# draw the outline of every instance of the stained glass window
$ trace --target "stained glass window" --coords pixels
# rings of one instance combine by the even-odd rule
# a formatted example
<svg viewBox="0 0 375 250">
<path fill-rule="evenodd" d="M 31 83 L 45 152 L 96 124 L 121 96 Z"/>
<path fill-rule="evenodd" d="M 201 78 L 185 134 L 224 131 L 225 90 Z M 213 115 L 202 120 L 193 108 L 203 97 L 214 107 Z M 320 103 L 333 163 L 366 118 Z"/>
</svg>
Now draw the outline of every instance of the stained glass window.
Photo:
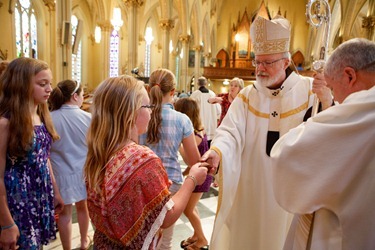
<svg viewBox="0 0 375 250">
<path fill-rule="evenodd" d="M 30 0 L 16 0 L 15 3 L 15 20 L 16 40 L 16 44 L 17 56 L 19 57 L 23 56 L 28 57 L 37 58 L 37 27 L 35 13 L 32 4 Z"/>
<path fill-rule="evenodd" d="M 110 62 L 110 77 L 113 77 L 118 76 L 119 70 L 119 36 L 118 31 L 114 29 L 111 34 L 110 41 L 110 52 L 109 56 Z"/>
<path fill-rule="evenodd" d="M 80 82 L 81 82 L 81 55 L 82 57 L 81 48 L 81 41 L 79 41 L 77 53 L 76 54 L 72 53 L 72 79 L 77 81 Z M 71 18 L 72 30 L 72 47 L 74 44 L 74 42 L 76 38 L 78 24 L 78 20 L 76 16 L 74 14 Z"/>
</svg>

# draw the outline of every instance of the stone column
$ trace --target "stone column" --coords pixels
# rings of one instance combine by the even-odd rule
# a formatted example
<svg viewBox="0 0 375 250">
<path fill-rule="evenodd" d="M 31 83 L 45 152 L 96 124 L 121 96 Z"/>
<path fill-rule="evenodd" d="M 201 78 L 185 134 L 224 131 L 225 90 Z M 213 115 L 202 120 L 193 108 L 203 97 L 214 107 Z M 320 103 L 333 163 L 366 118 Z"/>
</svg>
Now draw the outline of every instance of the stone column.
<svg viewBox="0 0 375 250">
<path fill-rule="evenodd" d="M 49 66 L 53 74 L 56 81 L 57 82 L 61 80 L 58 76 L 60 68 L 57 66 L 57 62 L 56 53 L 57 52 L 59 47 L 57 43 L 56 42 L 57 38 L 56 29 L 56 5 L 53 1 L 49 0 L 44 0 L 44 2 L 48 9 L 49 14 L 48 21 L 48 28 L 49 36 L 47 36 L 48 42 L 47 47 L 45 51 L 49 51 L 49 55 L 44 55 L 48 58 Z"/>
<path fill-rule="evenodd" d="M 100 27 L 101 31 L 101 41 L 99 45 L 100 47 L 100 56 L 101 62 L 98 62 L 103 66 L 99 67 L 102 69 L 101 72 L 101 79 L 105 79 L 109 77 L 109 72 L 110 66 L 109 62 L 110 54 L 109 52 L 110 48 L 110 41 L 111 33 L 113 29 L 112 25 L 109 20 L 105 20 L 107 21 L 98 22 L 98 26 Z"/>
<path fill-rule="evenodd" d="M 123 1 L 128 7 L 128 69 L 131 70 L 136 67 L 137 67 L 138 45 L 138 31 L 137 12 L 137 8 L 143 5 L 143 0 L 123 0 Z"/>
<path fill-rule="evenodd" d="M 59 79 L 71 79 L 72 69 L 71 70 L 72 51 L 72 47 L 71 24 L 71 14 L 72 16 L 71 7 L 71 0 L 67 0 L 65 1 L 57 1 L 57 22 L 56 22 L 58 26 L 57 31 L 57 35 L 60 37 L 57 40 L 59 45 L 58 47 L 57 54 L 56 58 L 58 63 L 57 68 L 62 69 L 57 72 L 61 72 Z M 65 34 L 67 37 L 67 41 L 64 41 L 64 37 L 61 36 Z M 65 27 L 65 32 L 66 33 L 62 34 L 63 27 Z"/>
<path fill-rule="evenodd" d="M 202 46 L 200 45 L 198 45 L 192 48 L 195 50 L 195 60 L 194 69 L 195 81 L 194 79 L 195 84 L 197 83 L 198 79 L 201 75 L 200 68 L 201 56 Z"/>
<path fill-rule="evenodd" d="M 161 26 L 162 32 L 162 67 L 165 68 L 169 69 L 169 50 L 170 34 L 170 30 L 174 28 L 174 24 L 173 20 L 161 20 L 159 23 L 160 28 Z"/>
<path fill-rule="evenodd" d="M 174 49 L 172 53 L 171 54 L 171 62 L 169 68 L 172 72 L 174 72 L 176 79 L 177 83 L 176 84 L 176 88 L 177 90 L 181 90 L 180 78 L 180 74 L 181 73 L 177 72 L 176 63 L 176 59 L 179 55 L 175 49 Z"/>
<path fill-rule="evenodd" d="M 189 50 L 189 46 L 190 36 L 188 35 L 183 35 L 179 37 L 179 39 L 181 42 L 184 55 L 181 62 L 181 71 L 180 82 L 181 90 L 185 90 L 185 92 L 188 92 L 189 91 L 188 86 L 188 70 Z"/>
</svg>

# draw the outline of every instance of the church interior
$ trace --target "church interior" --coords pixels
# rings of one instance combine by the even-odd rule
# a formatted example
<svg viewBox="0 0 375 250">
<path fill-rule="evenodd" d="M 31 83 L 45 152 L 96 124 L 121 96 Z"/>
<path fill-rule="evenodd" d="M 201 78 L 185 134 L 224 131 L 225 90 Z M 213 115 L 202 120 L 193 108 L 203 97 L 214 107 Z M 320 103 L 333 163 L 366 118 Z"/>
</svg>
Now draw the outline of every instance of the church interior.
<svg viewBox="0 0 375 250">
<path fill-rule="evenodd" d="M 197 89 L 197 79 L 204 75 L 208 80 L 210 89 L 217 94 L 228 92 L 229 80 L 235 77 L 242 78 L 247 86 L 255 80 L 255 68 L 252 64 L 254 54 L 250 36 L 250 27 L 257 16 L 261 16 L 267 19 L 280 15 L 288 19 L 291 24 L 290 52 L 294 70 L 301 74 L 310 76 L 314 74 L 314 62 L 326 59 L 338 45 L 352 38 L 361 37 L 374 41 L 375 11 L 375 0 L 180 0 L 0 0 L 0 61 L 10 61 L 21 56 L 37 58 L 48 63 L 53 75 L 53 88 L 60 80 L 71 79 L 80 82 L 84 87 L 86 95 L 85 110 L 90 104 L 90 96 L 98 85 L 106 78 L 125 74 L 134 76 L 147 83 L 151 72 L 159 68 L 168 68 L 176 75 L 177 91 L 191 92 Z M 214 188 L 199 202 L 198 207 L 206 235 L 210 238 L 215 217 L 218 188 Z M 191 234 L 192 228 L 186 217 L 182 216 L 177 224 L 173 245 L 179 249 L 180 241 Z M 73 220 L 73 244 L 79 244 L 79 231 L 76 216 Z M 57 240 L 44 249 L 62 249 L 61 242 Z M 89 233 L 94 234 L 91 225 Z M 181 159 L 182 166 L 186 167 Z"/>
<path fill-rule="evenodd" d="M 234 77 L 241 77 L 247 86 L 255 79 L 253 66 L 251 62 L 254 56 L 249 33 L 252 22 L 257 15 L 270 19 L 277 15 L 282 15 L 290 21 L 292 25 L 290 51 L 296 70 L 305 75 L 311 75 L 313 62 L 320 59 L 322 48 L 327 56 L 341 43 L 353 37 L 364 37 L 374 41 L 375 9 L 375 0 L 319 0 L 307 1 L 269 0 L 239 1 L 219 0 L 46 0 L 41 1 L 29 0 L 0 0 L 0 19 L 2 34 L 0 38 L 0 60 L 11 60 L 19 56 L 34 57 L 47 62 L 53 73 L 53 84 L 65 79 L 78 80 L 85 88 L 87 93 L 91 93 L 101 81 L 109 77 L 124 74 L 132 75 L 141 79 L 147 83 L 148 77 L 153 70 L 160 68 L 168 68 L 174 72 L 177 82 L 176 90 L 188 92 L 195 90 L 196 79 L 203 75 L 208 79 L 212 90 L 217 93 L 226 92 L 228 88 L 228 80 Z"/>
</svg>

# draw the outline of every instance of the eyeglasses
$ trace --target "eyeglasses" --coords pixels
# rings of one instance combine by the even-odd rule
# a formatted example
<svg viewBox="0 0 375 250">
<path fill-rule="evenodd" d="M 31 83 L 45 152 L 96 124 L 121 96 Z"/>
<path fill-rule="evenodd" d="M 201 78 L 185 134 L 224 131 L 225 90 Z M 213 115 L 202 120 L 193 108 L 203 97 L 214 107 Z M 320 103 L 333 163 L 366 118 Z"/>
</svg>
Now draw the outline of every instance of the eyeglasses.
<svg viewBox="0 0 375 250">
<path fill-rule="evenodd" d="M 155 107 L 156 106 L 152 104 L 150 105 L 142 105 L 141 108 L 143 108 L 154 109 Z"/>
<path fill-rule="evenodd" d="M 80 87 L 80 83 L 76 81 L 75 80 L 76 86 L 74 90 L 71 95 L 75 95 L 73 94 L 76 93 L 76 92 L 79 88 Z"/>
<path fill-rule="evenodd" d="M 259 67 L 261 65 L 265 68 L 269 68 L 273 67 L 274 63 L 275 63 L 283 59 L 287 59 L 285 58 L 282 58 L 269 62 L 266 61 L 262 62 L 256 60 L 252 60 L 252 65 L 255 67 Z"/>
</svg>

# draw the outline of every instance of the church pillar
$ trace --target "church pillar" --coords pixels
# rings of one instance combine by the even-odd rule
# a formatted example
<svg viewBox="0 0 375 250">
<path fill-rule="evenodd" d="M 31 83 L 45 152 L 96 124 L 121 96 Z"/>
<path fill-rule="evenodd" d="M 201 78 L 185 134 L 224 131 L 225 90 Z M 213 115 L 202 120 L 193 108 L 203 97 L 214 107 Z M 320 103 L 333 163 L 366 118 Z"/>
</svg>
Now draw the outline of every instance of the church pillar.
<svg viewBox="0 0 375 250">
<path fill-rule="evenodd" d="M 109 77 L 110 67 L 109 61 L 110 59 L 110 43 L 111 33 L 113 29 L 112 25 L 111 25 L 110 21 L 106 20 L 108 21 L 98 22 L 98 26 L 100 27 L 101 31 L 101 39 L 102 37 L 100 44 L 100 54 L 101 62 L 100 62 L 102 66 L 99 68 L 102 68 L 101 73 L 101 79 L 105 79 Z"/>
<path fill-rule="evenodd" d="M 128 7 L 128 69 L 131 70 L 137 67 L 138 45 L 138 32 L 137 11 L 138 7 L 142 6 L 144 1 L 140 0 L 123 0 L 123 1 Z"/>
<path fill-rule="evenodd" d="M 181 41 L 182 45 L 183 55 L 184 55 L 181 62 L 181 73 L 180 82 L 181 90 L 185 90 L 185 92 L 187 92 L 191 89 L 188 86 L 189 82 L 188 81 L 188 70 L 189 50 L 189 44 L 190 36 L 188 35 L 183 35 L 185 36 L 180 36 L 179 39 Z"/>
<path fill-rule="evenodd" d="M 169 69 L 169 50 L 170 34 L 170 30 L 173 29 L 174 25 L 173 20 L 163 20 L 159 22 L 159 24 L 162 30 L 162 67 L 168 69 Z"/>
<path fill-rule="evenodd" d="M 201 75 L 200 68 L 201 56 L 202 46 L 199 45 L 192 48 L 195 50 L 195 62 L 194 66 L 196 67 L 194 69 L 195 81 L 193 82 L 197 83 L 198 79 Z"/>
<path fill-rule="evenodd" d="M 50 1 L 44 1 L 44 2 L 48 9 L 49 14 L 48 21 L 49 26 L 47 40 L 48 38 L 46 49 L 45 51 L 49 51 L 50 52 L 46 55 L 45 55 L 48 59 L 49 66 L 56 80 L 59 81 L 61 78 L 58 77 L 60 68 L 58 68 L 57 63 L 56 52 L 58 51 L 58 47 L 56 42 L 57 38 L 56 31 L 57 30 L 56 23 L 56 7 L 54 2 Z"/>
<path fill-rule="evenodd" d="M 65 1 L 56 1 L 57 7 L 57 27 L 58 25 L 57 32 L 58 37 L 59 35 L 57 50 L 56 54 L 57 68 L 58 68 L 57 72 L 61 72 L 57 79 L 71 79 L 72 69 L 71 65 L 72 57 L 72 46 L 71 23 L 71 13 L 72 15 L 71 9 L 72 3 L 71 5 L 71 0 L 67 0 Z"/>
<path fill-rule="evenodd" d="M 173 72 L 174 72 L 176 79 L 177 83 L 176 84 L 176 89 L 179 90 L 182 88 L 180 82 L 180 76 L 178 70 L 179 69 L 176 64 L 177 57 L 179 57 L 179 55 L 175 49 L 174 49 L 170 55 L 171 57 L 170 66 L 169 64 L 169 69 Z"/>
</svg>

